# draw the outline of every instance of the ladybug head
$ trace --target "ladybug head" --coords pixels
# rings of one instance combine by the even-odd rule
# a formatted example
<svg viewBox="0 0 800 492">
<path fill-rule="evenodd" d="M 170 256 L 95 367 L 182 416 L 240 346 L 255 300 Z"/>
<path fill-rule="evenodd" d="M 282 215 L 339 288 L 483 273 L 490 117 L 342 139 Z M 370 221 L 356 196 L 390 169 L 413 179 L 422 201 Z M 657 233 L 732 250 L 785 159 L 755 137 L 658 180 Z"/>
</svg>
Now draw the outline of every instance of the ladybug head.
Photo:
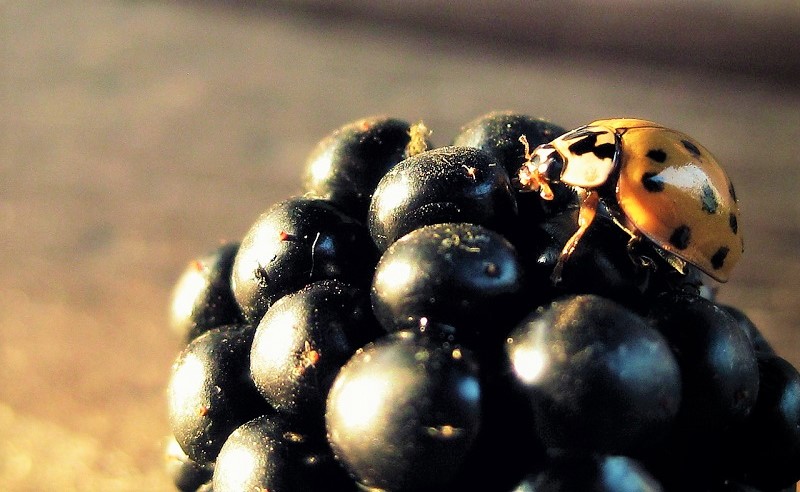
<svg viewBox="0 0 800 492">
<path fill-rule="evenodd" d="M 532 154 L 532 162 L 536 167 L 541 177 L 550 183 L 559 183 L 564 166 L 564 160 L 562 155 L 550 144 L 545 144 L 536 148 Z"/>
<path fill-rule="evenodd" d="M 527 160 L 523 165 L 518 172 L 518 180 L 520 185 L 525 189 L 531 191 L 538 191 L 543 198 L 549 200 L 553 200 L 553 194 L 549 184 L 559 183 L 564 164 L 564 160 L 562 155 L 550 144 L 544 144 L 539 146 L 531 152 L 526 151 L 526 156 Z"/>
</svg>

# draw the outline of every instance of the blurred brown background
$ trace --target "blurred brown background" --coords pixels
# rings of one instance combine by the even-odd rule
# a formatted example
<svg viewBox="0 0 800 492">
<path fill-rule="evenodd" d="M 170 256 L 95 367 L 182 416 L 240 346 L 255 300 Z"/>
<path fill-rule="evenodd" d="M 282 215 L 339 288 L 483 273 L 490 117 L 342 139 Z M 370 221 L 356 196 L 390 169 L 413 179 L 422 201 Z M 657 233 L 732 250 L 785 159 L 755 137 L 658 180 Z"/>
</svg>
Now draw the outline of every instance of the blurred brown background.
<svg viewBox="0 0 800 492">
<path fill-rule="evenodd" d="M 339 125 L 363 116 L 381 113 L 427 123 L 435 144 L 446 145 L 462 124 L 491 110 L 507 109 L 540 116 L 570 128 L 603 117 L 626 115 L 649 118 L 690 133 L 714 152 L 737 184 L 747 251 L 732 280 L 720 290 L 720 299 L 745 310 L 785 358 L 800 366 L 800 247 L 800 84 L 800 4 L 796 1 L 669 1 L 662 2 L 512 1 L 450 3 L 439 0 L 233 2 L 193 1 L 0 1 L 0 453 L 0 490 L 96 490 L 100 491 L 171 490 L 162 472 L 161 444 L 167 432 L 163 387 L 179 345 L 166 328 L 166 309 L 171 286 L 190 259 L 213 248 L 221 239 L 239 239 L 263 209 L 299 190 L 299 172 L 314 143 Z"/>
</svg>

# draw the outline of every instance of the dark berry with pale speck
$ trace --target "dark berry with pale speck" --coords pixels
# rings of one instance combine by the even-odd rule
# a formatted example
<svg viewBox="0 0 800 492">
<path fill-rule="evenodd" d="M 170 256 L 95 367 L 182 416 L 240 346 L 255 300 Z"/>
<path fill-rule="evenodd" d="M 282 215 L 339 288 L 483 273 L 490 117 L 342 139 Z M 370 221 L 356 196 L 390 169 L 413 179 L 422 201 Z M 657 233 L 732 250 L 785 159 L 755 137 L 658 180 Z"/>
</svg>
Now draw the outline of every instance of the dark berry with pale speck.
<svg viewBox="0 0 800 492">
<path fill-rule="evenodd" d="M 266 491 L 273 492 L 317 492 L 323 490 L 354 492 L 358 489 L 335 461 L 322 435 L 318 435 L 296 426 L 277 415 L 266 415 L 254 419 L 243 424 L 232 433 L 223 445 L 215 466 L 212 483 L 214 492 Z"/>
<path fill-rule="evenodd" d="M 276 204 L 262 214 L 252 226 L 243 239 L 233 265 L 232 284 L 234 295 L 247 319 L 256 325 L 270 306 L 281 297 L 298 290 L 315 281 L 333 278 L 356 285 L 369 286 L 378 254 L 365 227 L 360 223 L 342 213 L 325 200 L 305 197 L 294 197 Z"/>
<path fill-rule="evenodd" d="M 568 131 L 565 128 L 543 119 L 509 111 L 497 111 L 488 113 L 477 118 L 466 124 L 454 138 L 452 145 L 478 148 L 492 155 L 506 170 L 511 177 L 515 176 L 519 169 L 526 162 L 525 148 L 519 138 L 524 135 L 528 142 L 530 151 L 540 144 L 549 142 Z"/>
<path fill-rule="evenodd" d="M 326 416 L 329 440 L 336 456 L 357 480 L 365 486 L 400 492 L 431 490 L 445 485 L 457 475 L 479 429 L 481 391 L 473 356 L 466 350 L 437 342 L 417 333 L 405 331 L 386 336 L 364 347 L 340 371 L 329 394 Z"/>
<path fill-rule="evenodd" d="M 368 290 L 355 288 L 335 280 L 322 280 L 314 283 L 277 301 L 266 313 L 257 328 L 251 351 L 251 374 L 258 390 L 276 410 L 311 420 L 316 416 L 321 424 L 327 394 L 337 372 L 358 349 L 384 333 L 372 313 Z"/>
<path fill-rule="evenodd" d="M 476 148 L 451 146 L 426 151 L 403 160 L 384 176 L 379 183 L 371 202 L 368 217 L 369 232 L 379 249 L 384 250 L 396 240 L 415 229 L 428 225 L 449 222 L 468 222 L 478 224 L 499 231 L 507 231 L 517 214 L 517 206 L 507 172 L 492 156 Z"/>
<path fill-rule="evenodd" d="M 330 201 L 348 214 L 361 221 L 365 220 L 370 201 L 380 179 L 396 164 L 407 157 L 406 148 L 410 140 L 410 124 L 400 119 L 382 116 L 374 116 L 349 123 L 337 129 L 319 142 L 306 161 L 303 182 L 305 191 Z"/>
<path fill-rule="evenodd" d="M 388 331 L 413 328 L 427 329 L 427 323 L 440 323 L 453 327 L 457 340 L 472 345 L 479 340 L 501 340 L 507 332 L 506 326 L 520 317 L 520 307 L 525 305 L 520 296 L 523 286 L 523 273 L 514 247 L 498 233 L 478 225 L 461 223 L 445 223 L 428 226 L 415 230 L 394 243 L 382 256 L 376 269 L 372 289 L 372 303 L 377 318 Z"/>
<path fill-rule="evenodd" d="M 518 178 L 519 170 L 526 161 L 526 150 L 531 151 L 538 145 L 550 142 L 568 130 L 547 120 L 509 111 L 494 111 L 478 117 L 463 127 L 453 140 L 453 145 L 477 148 L 492 155 L 506 170 L 513 185 Z M 515 242 L 526 239 L 531 224 L 571 207 L 577 207 L 577 198 L 575 192 L 566 186 L 556 183 L 552 187 L 554 200 L 545 200 L 536 192 L 516 192 L 516 198 L 519 214 L 518 225 L 509 231 L 509 239 Z M 519 140 L 523 136 L 527 139 L 528 147 Z"/>
<path fill-rule="evenodd" d="M 212 252 L 193 261 L 186 267 L 173 289 L 169 313 L 169 322 L 172 329 L 182 340 L 189 342 L 210 328 L 231 324 L 241 323 L 244 318 L 234 297 L 230 283 L 234 259 L 239 247 L 238 243 L 231 242 L 222 245 Z"/>
<path fill-rule="evenodd" d="M 247 325 L 231 325 L 210 330 L 192 341 L 179 355 L 173 365 L 167 388 L 168 417 L 171 430 L 177 441 L 190 459 L 201 465 L 207 465 L 213 462 L 225 440 L 236 427 L 253 418 L 271 410 L 254 386 L 249 372 L 249 355 L 254 329 Z"/>
</svg>

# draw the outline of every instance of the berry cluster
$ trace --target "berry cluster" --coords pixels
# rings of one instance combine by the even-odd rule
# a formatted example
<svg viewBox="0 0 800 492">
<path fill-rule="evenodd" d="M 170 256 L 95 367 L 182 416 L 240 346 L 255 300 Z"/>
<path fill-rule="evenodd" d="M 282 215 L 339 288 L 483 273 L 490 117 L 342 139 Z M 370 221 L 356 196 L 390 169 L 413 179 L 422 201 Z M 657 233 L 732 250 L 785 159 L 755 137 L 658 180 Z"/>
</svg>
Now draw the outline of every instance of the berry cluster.
<svg viewBox="0 0 800 492">
<path fill-rule="evenodd" d="M 550 278 L 566 242 L 576 232 L 580 205 L 570 187 L 554 185 L 552 201 L 516 189 L 513 178 L 528 155 L 520 135 L 532 146 L 551 141 L 566 130 L 548 122 L 517 113 L 493 112 L 466 125 L 448 147 L 433 147 L 426 127 L 380 116 L 343 125 L 319 143 L 306 162 L 302 193 L 269 207 L 239 242 L 227 243 L 191 263 L 174 287 L 170 325 L 185 343 L 172 368 L 166 393 L 172 437 L 167 447 L 168 471 L 178 489 L 188 491 L 487 491 L 640 491 L 775 492 L 793 489 L 800 476 L 800 373 L 778 355 L 741 310 L 717 302 L 699 270 L 689 265 L 679 273 L 651 243 L 635 242 L 610 218 L 600 213 L 570 255 L 556 283 Z"/>
</svg>

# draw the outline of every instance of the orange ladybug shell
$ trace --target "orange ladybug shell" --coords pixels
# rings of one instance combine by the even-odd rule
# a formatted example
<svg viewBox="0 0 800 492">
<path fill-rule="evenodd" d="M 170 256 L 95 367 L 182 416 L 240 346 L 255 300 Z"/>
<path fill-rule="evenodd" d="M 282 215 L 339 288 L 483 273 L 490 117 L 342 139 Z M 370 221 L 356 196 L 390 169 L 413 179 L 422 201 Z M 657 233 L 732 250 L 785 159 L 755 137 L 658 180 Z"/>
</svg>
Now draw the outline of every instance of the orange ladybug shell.
<svg viewBox="0 0 800 492">
<path fill-rule="evenodd" d="M 716 280 L 724 283 L 743 252 L 742 236 L 739 227 L 739 210 L 733 186 L 726 174 L 709 151 L 695 140 L 684 134 L 647 121 L 627 119 L 623 120 L 600 120 L 589 125 L 613 129 L 619 137 L 616 159 L 619 170 L 616 192 L 617 203 L 633 228 L 665 250 L 694 265 Z"/>
</svg>

